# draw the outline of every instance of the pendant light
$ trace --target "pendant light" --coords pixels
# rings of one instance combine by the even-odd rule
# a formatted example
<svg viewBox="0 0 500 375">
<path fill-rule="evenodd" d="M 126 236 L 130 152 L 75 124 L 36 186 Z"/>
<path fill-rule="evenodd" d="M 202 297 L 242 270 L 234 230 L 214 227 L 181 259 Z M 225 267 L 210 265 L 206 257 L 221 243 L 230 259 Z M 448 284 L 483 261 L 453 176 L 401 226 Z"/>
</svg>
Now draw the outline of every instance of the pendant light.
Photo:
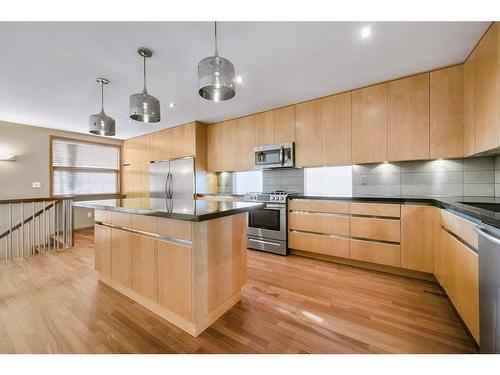
<svg viewBox="0 0 500 375">
<path fill-rule="evenodd" d="M 110 84 L 108 79 L 102 78 L 97 78 L 96 80 L 101 86 L 101 109 L 100 113 L 91 115 L 89 117 L 89 132 L 92 134 L 106 136 L 114 136 L 116 127 L 115 124 L 115 120 L 105 114 L 103 105 L 104 101 L 103 96 L 104 85 Z"/>
<path fill-rule="evenodd" d="M 148 94 L 146 86 L 146 58 L 150 58 L 152 55 L 152 51 L 146 48 L 141 48 L 136 52 L 143 57 L 143 73 L 144 85 L 143 90 L 141 93 L 130 95 L 130 118 L 137 121 L 147 123 L 155 123 L 160 121 L 160 101 L 155 97 L 149 94 Z"/>
<path fill-rule="evenodd" d="M 217 42 L 217 22 L 214 23 L 215 49 L 214 56 L 210 56 L 203 59 L 198 63 L 198 69 L 199 95 L 205 99 L 215 101 L 221 101 L 230 99 L 235 96 L 235 72 L 233 64 L 228 60 L 219 56 Z"/>
</svg>

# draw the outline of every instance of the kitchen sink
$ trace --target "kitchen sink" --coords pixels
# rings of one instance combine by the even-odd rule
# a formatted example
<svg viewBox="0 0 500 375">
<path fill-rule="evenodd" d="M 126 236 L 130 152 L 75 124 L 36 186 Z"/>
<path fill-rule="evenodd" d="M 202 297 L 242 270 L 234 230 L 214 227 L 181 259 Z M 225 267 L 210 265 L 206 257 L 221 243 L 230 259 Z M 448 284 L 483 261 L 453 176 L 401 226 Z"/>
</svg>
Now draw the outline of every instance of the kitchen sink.
<svg viewBox="0 0 500 375">
<path fill-rule="evenodd" d="M 472 206 L 478 208 L 494 212 L 500 212 L 500 203 L 492 203 L 474 202 L 457 202 L 466 205 Z"/>
</svg>

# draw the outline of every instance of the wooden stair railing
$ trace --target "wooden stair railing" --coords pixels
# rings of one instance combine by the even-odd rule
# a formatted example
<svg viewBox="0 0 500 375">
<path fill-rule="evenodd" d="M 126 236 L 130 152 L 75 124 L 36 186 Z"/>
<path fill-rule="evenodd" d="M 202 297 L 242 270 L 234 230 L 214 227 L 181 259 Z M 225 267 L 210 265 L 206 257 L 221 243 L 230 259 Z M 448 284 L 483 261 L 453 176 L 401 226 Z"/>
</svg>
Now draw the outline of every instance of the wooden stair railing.
<svg viewBox="0 0 500 375">
<path fill-rule="evenodd" d="M 72 197 L 59 197 L 57 198 L 43 198 L 0 200 L 0 207 L 5 205 L 8 209 L 7 217 L 8 225 L 8 229 L 0 233 L 0 259 L 10 260 L 64 247 L 69 247 L 73 246 L 73 236 Z M 16 207 L 21 218 L 17 223 L 13 223 L 13 212 Z M 25 205 L 31 205 L 32 211 L 26 218 Z M 36 203 L 42 203 L 42 208 L 36 208 Z"/>
</svg>

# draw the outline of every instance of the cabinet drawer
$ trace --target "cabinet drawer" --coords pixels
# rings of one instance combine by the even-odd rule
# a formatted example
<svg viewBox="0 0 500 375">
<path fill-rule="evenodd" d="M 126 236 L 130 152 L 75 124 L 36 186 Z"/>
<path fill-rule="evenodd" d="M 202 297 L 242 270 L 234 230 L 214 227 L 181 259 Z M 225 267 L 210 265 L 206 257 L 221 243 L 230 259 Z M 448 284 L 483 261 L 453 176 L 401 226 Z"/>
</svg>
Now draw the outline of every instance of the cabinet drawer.
<svg viewBox="0 0 500 375">
<path fill-rule="evenodd" d="M 311 200 L 293 199 L 289 201 L 289 209 L 291 210 L 312 211 L 316 212 L 333 213 L 340 213 L 349 214 L 349 202 L 340 201 L 318 200 Z"/>
<path fill-rule="evenodd" d="M 138 215 L 132 214 L 131 222 L 132 224 L 132 228 L 138 230 L 151 233 L 157 233 L 158 222 L 158 218 L 153 216 Z"/>
<path fill-rule="evenodd" d="M 106 223 L 111 223 L 111 211 L 101 210 L 95 210 L 94 215 L 94 220 L 99 222 Z"/>
<path fill-rule="evenodd" d="M 349 258 L 349 239 L 333 236 L 304 233 L 290 231 L 288 236 L 289 242 L 289 247 L 293 249 L 340 257 Z"/>
<path fill-rule="evenodd" d="M 400 246 L 391 244 L 379 243 L 360 240 L 350 240 L 350 258 L 362 261 L 392 266 L 396 267 L 400 267 Z"/>
<path fill-rule="evenodd" d="M 347 216 L 322 214 L 308 213 L 289 213 L 289 229 L 328 234 L 349 235 L 349 217 Z"/>
<path fill-rule="evenodd" d="M 368 203 L 359 203 L 351 202 L 350 206 L 350 210 L 351 214 L 356 215 L 379 216 L 400 218 L 400 204 L 390 204 Z"/>
<path fill-rule="evenodd" d="M 131 228 L 131 214 L 127 213 L 113 212 L 111 214 L 111 224 L 123 227 Z"/>
<path fill-rule="evenodd" d="M 444 210 L 440 210 L 441 214 L 441 224 L 447 229 L 462 239 L 470 245 L 476 249 L 478 248 L 478 238 L 477 234 L 474 230 L 475 224 L 459 216 Z"/>
<path fill-rule="evenodd" d="M 191 222 L 185 221 L 175 220 L 163 218 L 158 218 L 158 233 L 163 236 L 176 238 L 188 241 L 191 241 L 192 237 L 192 231 Z"/>
<path fill-rule="evenodd" d="M 400 221 L 398 220 L 377 219 L 373 218 L 355 217 L 350 217 L 351 236 L 354 237 L 395 242 L 400 242 Z"/>
</svg>

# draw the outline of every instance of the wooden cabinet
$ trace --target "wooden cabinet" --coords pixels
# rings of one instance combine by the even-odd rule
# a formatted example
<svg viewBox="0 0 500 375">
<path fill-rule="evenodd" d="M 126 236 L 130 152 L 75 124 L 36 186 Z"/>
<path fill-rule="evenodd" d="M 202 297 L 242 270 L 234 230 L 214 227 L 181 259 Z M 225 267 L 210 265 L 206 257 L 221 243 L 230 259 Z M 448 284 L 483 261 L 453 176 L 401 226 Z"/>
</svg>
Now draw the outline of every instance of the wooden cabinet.
<svg viewBox="0 0 500 375">
<path fill-rule="evenodd" d="M 295 140 L 295 115 L 294 106 L 289 106 L 273 110 L 273 142 L 274 144 L 290 142 Z"/>
<path fill-rule="evenodd" d="M 474 93 L 475 69 L 475 50 L 464 64 L 464 156 L 469 156 L 475 154 L 474 139 L 474 130 L 475 114 Z"/>
<path fill-rule="evenodd" d="M 122 183 L 121 192 L 129 198 L 149 198 L 149 173 L 150 163 L 139 163 L 137 164 L 126 165 L 122 167 Z"/>
<path fill-rule="evenodd" d="M 160 160 L 166 160 L 196 155 L 196 123 L 194 122 L 183 125 L 165 129 L 151 134 L 151 160 L 159 161 Z"/>
<path fill-rule="evenodd" d="M 463 65 L 458 65 L 452 67 L 430 72 L 430 159 L 443 158 L 463 157 L 464 152 L 464 76 Z"/>
<path fill-rule="evenodd" d="M 349 258 L 349 240 L 348 238 L 331 235 L 324 235 L 320 234 L 291 231 L 289 234 L 289 248 L 315 253 L 345 258 Z"/>
<path fill-rule="evenodd" d="M 95 252 L 95 269 L 102 275 L 108 278 L 112 277 L 111 276 L 111 229 L 112 228 L 96 224 L 94 230 Z"/>
<path fill-rule="evenodd" d="M 221 135 L 221 123 L 218 123 L 207 126 L 207 167 L 208 171 L 214 172 L 218 172 L 222 171 L 222 157 L 221 146 L 222 142 Z"/>
<path fill-rule="evenodd" d="M 192 248 L 164 241 L 158 241 L 158 303 L 169 310 L 186 319 L 192 319 L 192 283 L 191 258 Z"/>
<path fill-rule="evenodd" d="M 333 234 L 349 236 L 349 216 L 327 214 L 313 213 L 303 213 L 289 212 L 289 229 L 294 230 L 298 230 L 323 234 Z"/>
<path fill-rule="evenodd" d="M 151 159 L 151 144 L 152 134 L 142 136 L 133 138 L 124 141 L 123 146 L 123 159 L 122 163 L 127 164 L 149 162 Z"/>
<path fill-rule="evenodd" d="M 131 288 L 131 234 L 132 233 L 113 228 L 111 230 L 111 279 L 116 282 L 128 288 Z"/>
<path fill-rule="evenodd" d="M 351 162 L 351 92 L 331 96 L 321 99 L 321 165 L 349 165 Z M 298 135 L 296 138 L 298 143 L 300 138 Z"/>
<path fill-rule="evenodd" d="M 256 120 L 256 116 L 247 116 L 237 120 L 237 128 L 236 161 L 236 170 L 245 171 L 253 170 L 255 162 L 254 161 L 255 134 Z"/>
<path fill-rule="evenodd" d="M 494 22 L 477 46 L 474 52 L 474 88 L 473 92 L 474 96 L 474 149 L 475 153 L 485 151 L 497 147 L 499 144 L 498 138 L 499 134 L 499 114 L 498 110 L 500 95 L 499 80 L 500 70 L 498 55 L 499 43 L 499 39 L 498 35 L 499 29 L 498 23 Z"/>
<path fill-rule="evenodd" d="M 418 271 L 430 273 L 434 273 L 434 216 L 436 208 L 431 206 L 417 205 L 401 205 L 401 267 Z"/>
<path fill-rule="evenodd" d="M 358 90 L 352 92 L 352 162 L 356 164 L 382 162 L 388 160 L 387 149 L 387 84 L 383 83 Z"/>
<path fill-rule="evenodd" d="M 131 289 L 135 291 L 150 300 L 156 302 L 157 300 L 157 248 L 158 240 L 148 237 L 135 234 L 131 234 Z"/>
<path fill-rule="evenodd" d="M 395 161 L 429 159 L 429 73 L 423 74 L 389 82 L 388 85 L 388 161 Z"/>
<path fill-rule="evenodd" d="M 295 150 L 296 166 L 301 167 L 320 166 L 322 159 L 322 103 L 320 99 L 295 105 L 295 135 L 296 139 Z"/>
<path fill-rule="evenodd" d="M 273 144 L 273 112 L 268 110 L 267 112 L 263 112 L 255 115 L 255 145 L 258 146 L 264 145 Z"/>
<path fill-rule="evenodd" d="M 478 255 L 446 231 L 442 229 L 440 233 L 440 253 L 438 258 L 440 263 L 440 275 L 439 280 L 444 289 L 458 312 L 477 342 L 479 342 L 479 296 L 478 263 Z"/>
<path fill-rule="evenodd" d="M 367 217 L 350 217 L 350 223 L 351 231 L 350 233 L 352 237 L 381 241 L 396 242 L 400 243 L 400 221 L 395 219 L 387 219 Z"/>
<path fill-rule="evenodd" d="M 396 267 L 400 267 L 400 245 L 392 244 L 351 239 L 350 244 L 350 258 L 361 261 L 379 264 Z"/>
<path fill-rule="evenodd" d="M 237 120 L 224 121 L 226 122 L 221 123 L 221 148 L 220 148 L 222 164 L 222 171 L 233 171 L 237 170 L 237 161 L 238 155 L 237 144 L 238 124 Z"/>
</svg>

